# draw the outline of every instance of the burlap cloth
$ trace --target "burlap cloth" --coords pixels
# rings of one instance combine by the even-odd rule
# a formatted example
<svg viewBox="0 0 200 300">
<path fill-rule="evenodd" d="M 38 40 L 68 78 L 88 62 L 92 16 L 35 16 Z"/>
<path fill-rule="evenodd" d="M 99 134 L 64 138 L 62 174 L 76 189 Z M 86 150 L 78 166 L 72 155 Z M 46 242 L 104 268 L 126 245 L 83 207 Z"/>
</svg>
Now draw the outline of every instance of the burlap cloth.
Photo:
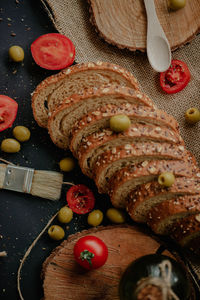
<svg viewBox="0 0 200 300">
<path fill-rule="evenodd" d="M 89 20 L 89 7 L 86 0 L 44 0 L 43 3 L 57 30 L 71 39 L 75 45 L 76 49 L 76 62 L 96 61 L 98 60 L 107 61 L 118 64 L 126 68 L 133 73 L 138 80 L 141 86 L 141 90 L 153 99 L 157 106 L 175 117 L 179 123 L 181 134 L 185 141 L 187 147 L 195 156 L 200 165 L 200 153 L 199 149 L 200 141 L 200 123 L 192 126 L 185 123 L 184 114 L 187 109 L 191 107 L 196 107 L 200 109 L 200 35 L 196 37 L 191 43 L 173 52 L 173 58 L 182 60 L 187 63 L 191 73 L 192 78 L 188 86 L 182 91 L 173 95 L 168 95 L 162 92 L 159 85 L 159 76 L 150 66 L 145 53 L 137 52 L 132 52 L 125 49 L 121 50 L 114 46 L 110 45 L 102 40 L 95 31 Z M 200 258 L 198 262 L 193 260 L 193 265 L 197 272 L 200 279 Z"/>
</svg>

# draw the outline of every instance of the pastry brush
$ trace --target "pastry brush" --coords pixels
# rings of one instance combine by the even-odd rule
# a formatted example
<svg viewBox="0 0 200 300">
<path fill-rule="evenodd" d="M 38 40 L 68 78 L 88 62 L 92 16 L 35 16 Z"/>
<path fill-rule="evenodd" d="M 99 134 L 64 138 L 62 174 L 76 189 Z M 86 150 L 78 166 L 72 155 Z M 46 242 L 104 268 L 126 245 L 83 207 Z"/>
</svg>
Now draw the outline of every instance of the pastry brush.
<svg viewBox="0 0 200 300">
<path fill-rule="evenodd" d="M 60 198 L 63 181 L 63 175 L 59 172 L 39 170 L 35 170 L 31 168 L 22 167 L 11 164 L 0 164 L 0 189 L 4 189 L 9 190 L 16 191 L 29 194 L 51 200 L 57 200 Z"/>
</svg>

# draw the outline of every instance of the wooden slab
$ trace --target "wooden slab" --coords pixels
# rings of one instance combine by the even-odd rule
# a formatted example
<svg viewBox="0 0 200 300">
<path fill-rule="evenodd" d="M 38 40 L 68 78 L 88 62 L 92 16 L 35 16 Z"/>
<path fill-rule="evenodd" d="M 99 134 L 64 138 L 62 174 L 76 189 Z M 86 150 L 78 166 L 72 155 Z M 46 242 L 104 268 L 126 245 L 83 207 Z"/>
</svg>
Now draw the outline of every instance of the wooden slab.
<svg viewBox="0 0 200 300">
<path fill-rule="evenodd" d="M 43 265 L 43 277 L 44 299 L 47 300 L 98 300 L 119 300 L 118 293 L 118 285 L 122 274 L 128 265 L 134 260 L 144 255 L 155 253 L 161 245 L 158 242 L 149 236 L 143 233 L 138 229 L 132 226 L 108 226 L 81 232 L 71 236 L 58 247 L 55 250 L 46 260 Z M 75 243 L 79 238 L 88 234 L 97 236 L 105 242 L 108 247 L 109 254 L 108 259 L 105 265 L 97 270 L 87 271 L 81 268 L 75 261 L 73 255 L 73 248 Z M 167 250 L 162 254 L 172 256 Z"/>
<path fill-rule="evenodd" d="M 98 32 L 106 41 L 119 47 L 120 48 L 127 48 L 133 51 L 136 50 L 146 51 L 146 26 L 147 28 L 146 14 L 143 1 L 141 0 L 89 0 L 91 16 L 91 22 L 95 25 Z M 200 32 L 200 0 L 187 0 L 187 3 L 185 7 L 177 11 L 168 11 L 167 0 L 154 0 L 158 17 L 161 24 L 165 32 L 171 46 L 171 49 L 174 50 L 179 47 L 192 40 L 196 34 Z"/>
</svg>

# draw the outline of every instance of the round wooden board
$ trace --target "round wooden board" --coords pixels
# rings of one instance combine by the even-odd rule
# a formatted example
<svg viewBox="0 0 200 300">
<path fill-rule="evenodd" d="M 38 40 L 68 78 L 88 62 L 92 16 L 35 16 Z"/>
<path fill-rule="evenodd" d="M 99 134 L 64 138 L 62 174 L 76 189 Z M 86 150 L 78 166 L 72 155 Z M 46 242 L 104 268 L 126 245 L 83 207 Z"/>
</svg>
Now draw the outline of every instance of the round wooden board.
<svg viewBox="0 0 200 300">
<path fill-rule="evenodd" d="M 44 297 L 45 300 L 98 300 L 119 300 L 118 291 L 119 282 L 122 274 L 128 265 L 134 260 L 144 255 L 155 253 L 161 245 L 158 242 L 149 236 L 132 226 L 109 226 L 107 227 L 100 227 L 97 229 L 93 229 L 72 235 L 58 247 L 54 251 L 46 260 L 43 265 L 43 270 L 42 275 L 43 279 Z M 97 236 L 105 242 L 108 247 L 109 254 L 108 259 L 105 265 L 97 270 L 87 271 L 82 269 L 75 261 L 73 255 L 73 248 L 75 243 L 79 238 L 88 234 Z M 163 254 L 174 257 L 167 250 Z"/>
<path fill-rule="evenodd" d="M 142 0 L 87 0 L 90 4 L 91 18 L 91 22 L 95 25 L 98 32 L 106 41 L 119 47 L 120 48 L 127 48 L 134 51 L 135 50 L 146 51 L 146 31 L 147 25 L 145 8 Z M 185 7 L 177 11 L 169 11 L 167 3 L 167 0 L 154 0 L 158 17 L 161 24 L 165 32 L 171 46 L 171 49 L 174 50 L 179 47 L 192 40 L 196 34 L 200 32 L 200 0 L 187 0 L 187 3 Z"/>
</svg>

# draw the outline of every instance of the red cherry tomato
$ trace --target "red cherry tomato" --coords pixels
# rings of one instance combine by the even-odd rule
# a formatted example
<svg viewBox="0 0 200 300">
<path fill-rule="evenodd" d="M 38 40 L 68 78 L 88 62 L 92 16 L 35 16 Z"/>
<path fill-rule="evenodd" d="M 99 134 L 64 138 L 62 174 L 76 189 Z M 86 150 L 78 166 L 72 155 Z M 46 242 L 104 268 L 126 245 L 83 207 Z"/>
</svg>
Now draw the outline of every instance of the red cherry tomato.
<svg viewBox="0 0 200 300">
<path fill-rule="evenodd" d="M 80 265 L 86 269 L 90 270 L 92 269 L 96 269 L 104 265 L 107 259 L 108 255 L 108 249 L 104 242 L 100 239 L 95 236 L 87 236 L 80 238 L 76 243 L 74 247 L 74 255 L 75 259 Z"/>
<path fill-rule="evenodd" d="M 18 106 L 17 102 L 7 96 L 3 95 L 0 95 L 0 131 L 2 131 L 12 126 L 12 125 L 15 120 L 17 114 Z"/>
<path fill-rule="evenodd" d="M 78 184 L 71 187 L 68 191 L 66 197 L 69 206 L 72 210 L 72 211 L 78 214 L 84 214 L 89 212 L 94 208 L 95 200 L 94 194 L 92 192 L 88 187 L 82 184 Z"/>
<path fill-rule="evenodd" d="M 50 70 L 59 70 L 65 68 L 69 66 L 74 62 L 75 56 L 75 49 L 74 45 L 70 39 L 65 36 L 58 33 L 51 33 L 40 36 L 31 44 L 31 51 L 33 58 L 38 65 L 43 68 Z"/>
<path fill-rule="evenodd" d="M 172 60 L 170 68 L 167 71 L 160 73 L 160 83 L 161 87 L 166 93 L 171 94 L 176 93 L 182 90 L 189 82 L 191 77 L 190 72 L 186 64 L 183 62 L 179 60 Z"/>
</svg>

